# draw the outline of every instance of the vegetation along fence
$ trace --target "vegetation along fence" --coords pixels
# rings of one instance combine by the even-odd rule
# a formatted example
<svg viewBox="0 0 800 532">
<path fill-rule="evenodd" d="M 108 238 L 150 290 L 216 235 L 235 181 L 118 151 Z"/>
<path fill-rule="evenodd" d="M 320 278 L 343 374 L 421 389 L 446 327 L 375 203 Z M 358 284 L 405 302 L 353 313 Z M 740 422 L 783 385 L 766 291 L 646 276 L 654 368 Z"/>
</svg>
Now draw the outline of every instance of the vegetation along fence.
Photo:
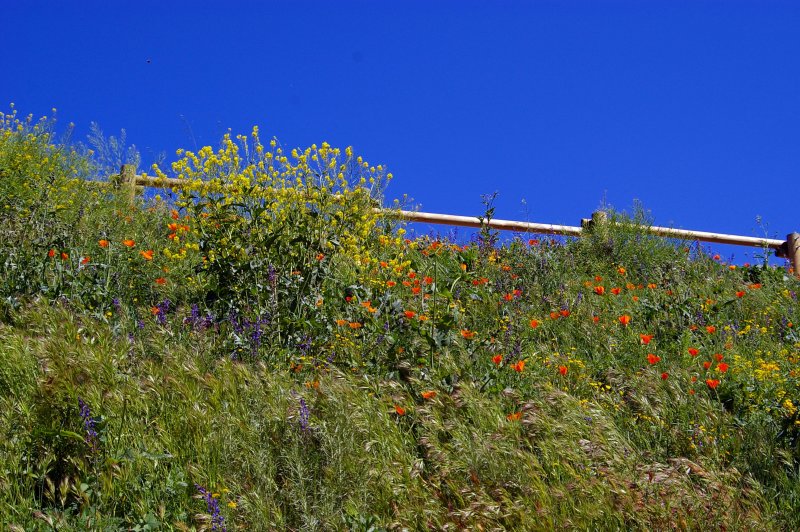
<svg viewBox="0 0 800 532">
<path fill-rule="evenodd" d="M 641 226 L 644 232 L 665 237 L 714 243 L 766 248 L 774 250 L 777 257 L 789 259 L 793 272 L 800 274 L 800 233 L 794 232 L 787 235 L 786 240 L 750 237 L 726 234 L 652 226 Z M 599 211 L 592 214 L 591 219 L 583 219 L 580 226 L 571 226 L 493 219 L 485 224 L 494 229 L 544 234 L 571 236 L 580 236 L 586 227 L 605 222 L 606 212 Z M 110 180 L 119 186 L 129 187 L 132 202 L 140 187 L 166 188 L 178 190 L 187 184 L 182 180 L 171 178 L 160 178 L 144 175 L 136 175 L 133 165 L 123 165 L 119 174 L 110 176 Z M 413 222 L 480 228 L 484 224 L 475 217 L 375 208 L 382 214 Z"/>
</svg>

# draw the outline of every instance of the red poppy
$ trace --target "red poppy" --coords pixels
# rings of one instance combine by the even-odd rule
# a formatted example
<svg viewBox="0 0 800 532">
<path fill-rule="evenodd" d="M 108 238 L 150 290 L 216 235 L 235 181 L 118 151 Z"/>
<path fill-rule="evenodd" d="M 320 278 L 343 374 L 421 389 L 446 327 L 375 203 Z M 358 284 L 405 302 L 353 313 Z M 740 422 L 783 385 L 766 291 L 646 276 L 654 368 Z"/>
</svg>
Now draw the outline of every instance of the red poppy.
<svg viewBox="0 0 800 532">
<path fill-rule="evenodd" d="M 493 357 L 492 360 L 494 364 L 498 365 L 502 362 L 503 358 L 503 356 L 499 354 Z"/>
<path fill-rule="evenodd" d="M 706 379 L 706 383 L 709 388 L 713 390 L 720 384 L 720 380 L 716 379 Z"/>
<path fill-rule="evenodd" d="M 719 353 L 716 353 L 714 356 L 714 357 L 719 363 L 724 357 L 725 356 Z"/>
<path fill-rule="evenodd" d="M 618 317 L 618 320 L 622 325 L 627 327 L 631 320 L 631 317 L 628 315 L 623 315 Z"/>
<path fill-rule="evenodd" d="M 107 248 L 109 244 L 109 241 L 105 239 L 102 239 L 98 241 L 98 245 L 102 248 Z"/>
<path fill-rule="evenodd" d="M 661 358 L 654 354 L 650 353 L 647 355 L 647 359 L 650 364 L 653 365 L 657 363 L 661 360 Z"/>
<path fill-rule="evenodd" d="M 653 335 L 640 334 L 640 339 L 642 344 L 644 345 L 648 345 L 651 341 L 653 337 Z"/>
<path fill-rule="evenodd" d="M 567 366 L 561 365 L 558 369 L 559 372 L 562 376 L 566 376 L 568 372 L 568 370 Z"/>
<path fill-rule="evenodd" d="M 429 276 L 425 276 L 423 280 L 425 284 L 430 284 L 433 282 L 433 278 Z"/>
<path fill-rule="evenodd" d="M 53 258 L 54 257 L 56 253 L 55 249 L 50 249 L 47 254 L 49 258 Z"/>
<path fill-rule="evenodd" d="M 723 363 L 718 364 L 717 368 L 716 369 L 722 373 L 724 373 L 728 371 L 729 365 L 723 362 Z"/>
<path fill-rule="evenodd" d="M 565 309 L 559 312 L 560 316 L 565 317 L 565 318 L 570 316 L 570 311 Z"/>
<path fill-rule="evenodd" d="M 167 281 L 164 277 L 160 277 L 156 279 L 155 280 L 154 282 L 159 285 L 165 285 Z"/>
<path fill-rule="evenodd" d="M 661 375 L 661 379 L 663 380 L 667 380 L 669 376 L 667 372 L 663 372 Z"/>
<path fill-rule="evenodd" d="M 406 410 L 402 407 L 398 405 L 395 405 L 394 408 L 395 411 L 398 416 L 403 416 L 406 414 Z"/>
<path fill-rule="evenodd" d="M 600 318 L 597 316 L 593 316 L 592 319 L 595 324 L 599 322 Z"/>
<path fill-rule="evenodd" d="M 405 317 L 409 319 L 412 319 L 416 314 L 415 312 L 410 310 L 405 310 L 404 313 Z"/>
<path fill-rule="evenodd" d="M 699 352 L 699 350 L 693 347 L 689 347 L 691 348 L 688 348 L 688 353 L 693 357 L 697 356 Z"/>
<path fill-rule="evenodd" d="M 705 361 L 703 364 L 704 369 L 708 370 L 710 368 L 711 364 L 711 362 L 709 361 Z"/>
<path fill-rule="evenodd" d="M 594 292 L 598 295 L 603 295 L 605 292 L 605 288 L 602 286 L 595 286 L 594 288 Z"/>
<path fill-rule="evenodd" d="M 69 257 L 69 256 L 66 252 L 62 252 L 60 256 L 62 260 L 66 261 Z"/>
<path fill-rule="evenodd" d="M 522 413 L 520 412 L 515 412 L 507 415 L 507 419 L 510 421 L 519 421 L 521 418 Z"/>
<path fill-rule="evenodd" d="M 712 334 L 716 332 L 716 327 L 712 325 L 708 325 L 710 326 L 706 326 L 706 331 L 710 334 Z"/>
<path fill-rule="evenodd" d="M 527 243 L 531 246 L 538 246 L 540 241 L 537 239 L 530 239 Z"/>
<path fill-rule="evenodd" d="M 535 329 L 536 328 L 540 325 L 539 324 L 538 320 L 534 319 L 531 319 L 529 323 L 530 327 Z"/>
<path fill-rule="evenodd" d="M 525 360 L 521 360 L 511 366 L 516 372 L 520 373 L 524 371 L 524 369 L 526 362 Z"/>
<path fill-rule="evenodd" d="M 81 258 L 80 264 L 84 265 L 89 263 L 90 261 L 90 257 L 88 256 Z"/>
<path fill-rule="evenodd" d="M 425 391 L 421 393 L 421 396 L 426 400 L 432 399 L 436 397 L 437 393 L 438 392 L 434 391 L 430 390 L 431 391 Z"/>
<path fill-rule="evenodd" d="M 621 288 L 617 287 L 615 287 L 611 289 L 612 294 L 617 295 L 619 295 L 621 291 Z"/>
<path fill-rule="evenodd" d="M 743 291 L 738 291 L 737 290 L 736 295 L 738 298 L 742 298 L 745 294 L 745 292 Z"/>
<path fill-rule="evenodd" d="M 466 339 L 472 339 L 475 337 L 476 333 L 475 331 L 471 331 L 467 329 L 464 329 L 460 331 L 461 336 Z"/>
</svg>

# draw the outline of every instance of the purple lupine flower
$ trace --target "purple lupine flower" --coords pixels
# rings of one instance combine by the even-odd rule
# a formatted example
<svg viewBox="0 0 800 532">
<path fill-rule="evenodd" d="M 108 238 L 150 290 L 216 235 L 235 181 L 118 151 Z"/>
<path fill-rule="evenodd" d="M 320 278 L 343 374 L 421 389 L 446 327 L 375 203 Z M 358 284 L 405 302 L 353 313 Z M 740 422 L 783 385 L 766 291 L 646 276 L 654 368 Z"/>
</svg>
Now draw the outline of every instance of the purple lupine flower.
<svg viewBox="0 0 800 532">
<path fill-rule="evenodd" d="M 299 420 L 298 420 L 301 430 L 305 432 L 309 431 L 309 420 L 310 412 L 306 403 L 302 396 L 299 401 Z"/>
<path fill-rule="evenodd" d="M 117 312 L 120 312 L 121 310 L 121 304 L 119 298 L 116 297 L 112 299 L 112 305 Z"/>
<path fill-rule="evenodd" d="M 171 303 L 170 299 L 165 299 L 156 305 L 159 311 L 156 317 L 160 325 L 165 325 L 167 321 L 166 314 L 169 310 Z"/>
<path fill-rule="evenodd" d="M 83 421 L 84 429 L 86 431 L 85 440 L 91 447 L 93 452 L 97 452 L 97 438 L 98 434 L 96 430 L 96 422 L 92 415 L 90 408 L 83 400 L 80 396 L 78 399 L 79 410 L 79 414 Z"/>
<path fill-rule="evenodd" d="M 271 285 L 275 285 L 277 278 L 276 271 L 273 265 L 269 263 L 268 268 L 268 280 Z"/>
<path fill-rule="evenodd" d="M 203 497 L 207 505 L 207 511 L 211 516 L 212 531 L 219 531 L 226 532 L 226 528 L 224 524 L 224 518 L 220 513 L 219 501 L 214 497 L 212 493 L 196 483 L 195 486 L 198 491 Z"/>
</svg>

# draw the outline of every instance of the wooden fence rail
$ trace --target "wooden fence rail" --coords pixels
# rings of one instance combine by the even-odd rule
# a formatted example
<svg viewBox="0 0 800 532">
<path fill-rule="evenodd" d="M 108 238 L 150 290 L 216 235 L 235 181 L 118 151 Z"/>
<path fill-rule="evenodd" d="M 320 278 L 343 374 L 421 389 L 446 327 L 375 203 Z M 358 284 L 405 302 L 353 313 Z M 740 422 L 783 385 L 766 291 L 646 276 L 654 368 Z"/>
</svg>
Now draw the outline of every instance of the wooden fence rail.
<svg viewBox="0 0 800 532">
<path fill-rule="evenodd" d="M 644 232 L 664 237 L 715 243 L 767 248 L 774 250 L 779 257 L 788 259 L 794 272 L 800 275 L 800 233 L 795 232 L 788 234 L 785 240 L 750 237 L 701 231 L 685 230 L 653 226 L 641 226 Z M 493 219 L 487 225 L 494 229 L 543 234 L 571 236 L 580 236 L 585 229 L 593 224 L 604 223 L 606 216 L 605 212 L 600 211 L 592 214 L 592 218 L 581 220 L 581 226 L 571 226 Z M 119 174 L 110 176 L 110 182 L 129 188 L 132 203 L 139 187 L 166 188 L 178 191 L 186 185 L 185 181 L 172 178 L 163 179 L 144 175 L 136 175 L 134 167 L 130 165 L 123 165 Z M 475 217 L 375 208 L 376 212 L 408 221 L 478 228 L 482 227 L 482 222 Z"/>
</svg>

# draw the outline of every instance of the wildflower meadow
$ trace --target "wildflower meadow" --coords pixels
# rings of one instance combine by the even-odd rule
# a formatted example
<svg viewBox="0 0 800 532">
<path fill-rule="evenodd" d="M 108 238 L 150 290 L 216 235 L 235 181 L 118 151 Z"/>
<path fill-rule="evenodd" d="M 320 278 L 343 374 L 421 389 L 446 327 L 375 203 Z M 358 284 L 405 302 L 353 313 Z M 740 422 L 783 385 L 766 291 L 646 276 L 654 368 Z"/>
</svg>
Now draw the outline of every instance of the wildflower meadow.
<svg viewBox="0 0 800 532">
<path fill-rule="evenodd" d="M 800 281 L 788 267 L 770 266 L 768 249 L 757 265 L 726 262 L 696 243 L 649 236 L 640 227 L 651 223 L 644 208 L 625 215 L 609 209 L 607 223 L 594 225 L 581 239 L 528 234 L 501 236 L 486 226 L 469 242 L 433 235 L 411 238 L 402 223 L 375 210 L 402 206 L 386 198 L 387 168 L 327 143 L 290 149 L 255 129 L 192 152 L 178 149 L 176 162 L 137 170 L 188 184 L 178 192 L 138 194 L 108 178 L 109 151 L 117 153 L 114 163 L 139 161 L 115 140 L 98 138 L 88 147 L 56 134 L 54 119 L 21 116 L 14 108 L 0 117 L 0 524 L 10 530 L 497 530 L 614 529 L 791 530 L 800 528 Z M 490 197 L 481 218 L 492 215 Z"/>
</svg>

